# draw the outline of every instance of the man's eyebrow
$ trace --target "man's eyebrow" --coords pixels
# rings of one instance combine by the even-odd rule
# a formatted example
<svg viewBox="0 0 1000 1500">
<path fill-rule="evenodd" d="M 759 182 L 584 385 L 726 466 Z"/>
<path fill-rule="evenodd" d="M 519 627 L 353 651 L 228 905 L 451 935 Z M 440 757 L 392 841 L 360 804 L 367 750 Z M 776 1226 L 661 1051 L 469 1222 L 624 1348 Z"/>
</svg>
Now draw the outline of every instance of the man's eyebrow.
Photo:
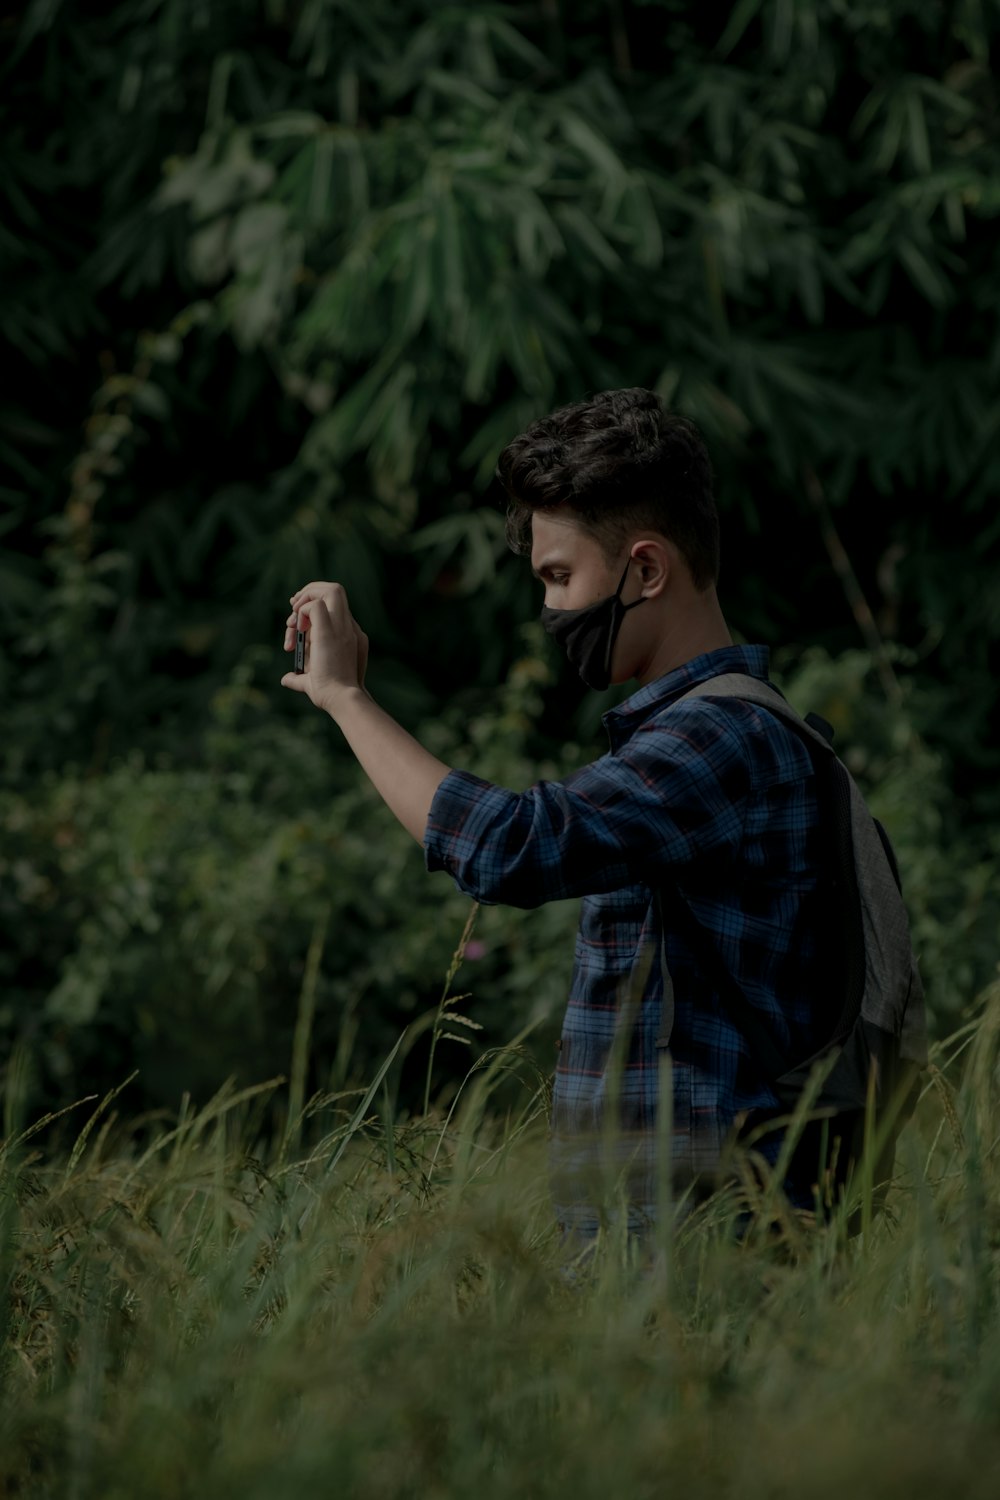
<svg viewBox="0 0 1000 1500">
<path fill-rule="evenodd" d="M 569 569 L 570 565 L 565 560 L 558 556 L 551 556 L 543 561 L 538 568 L 532 567 L 532 573 L 537 578 L 541 578 L 542 573 L 553 568 Z"/>
</svg>

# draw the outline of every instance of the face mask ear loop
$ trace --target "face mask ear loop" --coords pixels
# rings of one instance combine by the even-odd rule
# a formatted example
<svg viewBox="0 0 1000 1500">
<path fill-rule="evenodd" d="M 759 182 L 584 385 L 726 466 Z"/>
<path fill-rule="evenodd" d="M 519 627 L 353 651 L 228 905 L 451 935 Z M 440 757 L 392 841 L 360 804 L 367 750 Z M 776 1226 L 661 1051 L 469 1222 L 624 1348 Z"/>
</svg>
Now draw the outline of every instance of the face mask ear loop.
<svg viewBox="0 0 1000 1500">
<path fill-rule="evenodd" d="M 629 565 L 633 559 L 629 557 L 617 591 L 618 602 L 621 609 L 626 612 L 644 601 L 643 595 L 630 604 L 626 606 L 621 600 L 621 591 L 626 577 L 627 577 Z"/>
<path fill-rule="evenodd" d="M 622 615 L 645 601 L 641 595 L 637 600 L 626 606 L 621 599 L 621 592 L 625 581 L 627 577 L 630 564 L 633 559 L 629 555 L 614 598 L 617 608 L 621 611 Z M 604 664 L 604 676 L 610 681 L 611 659 L 617 634 L 612 624 L 609 628 Z"/>
<path fill-rule="evenodd" d="M 617 632 L 614 627 L 615 616 L 613 612 L 609 623 L 603 667 L 603 675 L 610 680 L 611 659 L 614 647 L 614 642 Z M 628 574 L 629 567 L 632 559 L 630 555 L 627 560 L 613 599 L 613 609 L 621 610 L 621 616 L 633 606 L 625 606 L 621 598 L 621 592 Z"/>
</svg>

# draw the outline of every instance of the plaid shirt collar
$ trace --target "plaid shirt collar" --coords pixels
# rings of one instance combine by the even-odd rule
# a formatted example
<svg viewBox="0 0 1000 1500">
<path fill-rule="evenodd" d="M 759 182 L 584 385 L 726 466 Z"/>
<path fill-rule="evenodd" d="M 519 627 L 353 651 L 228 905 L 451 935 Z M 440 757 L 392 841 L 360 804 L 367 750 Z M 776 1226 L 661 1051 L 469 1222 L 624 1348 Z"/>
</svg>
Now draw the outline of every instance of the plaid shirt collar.
<svg viewBox="0 0 1000 1500">
<path fill-rule="evenodd" d="M 605 712 L 602 717 L 612 752 L 620 748 L 646 719 L 667 707 L 689 689 L 715 676 L 732 672 L 743 673 L 764 680 L 768 680 L 770 652 L 766 646 L 748 645 L 720 648 L 700 655 L 640 688 L 622 703 Z"/>
</svg>

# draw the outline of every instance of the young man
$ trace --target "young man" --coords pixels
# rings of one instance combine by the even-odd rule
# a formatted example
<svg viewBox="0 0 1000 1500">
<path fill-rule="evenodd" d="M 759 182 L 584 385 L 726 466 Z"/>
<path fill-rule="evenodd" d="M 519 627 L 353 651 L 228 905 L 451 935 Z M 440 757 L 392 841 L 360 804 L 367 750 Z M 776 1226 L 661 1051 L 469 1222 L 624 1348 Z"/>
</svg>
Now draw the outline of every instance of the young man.
<svg viewBox="0 0 1000 1500">
<path fill-rule="evenodd" d="M 608 1182 L 616 1182 L 630 1230 L 641 1232 L 656 1216 L 659 1142 L 668 1141 L 674 1185 L 710 1184 L 734 1120 L 776 1112 L 777 1097 L 700 960 L 678 929 L 663 934 L 655 892 L 669 887 L 687 904 L 789 1063 L 810 1055 L 824 1040 L 818 985 L 818 813 L 812 760 L 801 740 L 765 710 L 740 700 L 705 697 L 676 702 L 689 688 L 727 671 L 767 679 L 767 648 L 734 646 L 716 595 L 720 538 L 709 459 L 697 430 L 644 388 L 604 392 L 534 423 L 501 453 L 496 473 L 509 498 L 507 538 L 546 586 L 542 621 L 590 687 L 637 680 L 638 690 L 604 716 L 610 752 L 559 782 L 539 782 L 519 794 L 438 762 L 372 701 L 363 688 L 367 646 L 339 583 L 311 583 L 292 596 L 284 647 L 292 648 L 296 615 L 307 622 L 310 650 L 307 671 L 281 678 L 333 716 L 388 806 L 425 849 L 427 870 L 445 870 L 475 900 L 529 908 L 568 896 L 584 898 L 553 1099 L 554 1187 L 558 1218 L 569 1233 L 586 1241 L 606 1216 Z M 672 1120 L 657 1119 L 662 1080 L 672 1088 Z M 810 1184 L 790 1181 L 786 1190 L 803 1208 L 811 1205 Z M 756 1147 L 773 1163 L 781 1141 L 773 1131 Z"/>
</svg>

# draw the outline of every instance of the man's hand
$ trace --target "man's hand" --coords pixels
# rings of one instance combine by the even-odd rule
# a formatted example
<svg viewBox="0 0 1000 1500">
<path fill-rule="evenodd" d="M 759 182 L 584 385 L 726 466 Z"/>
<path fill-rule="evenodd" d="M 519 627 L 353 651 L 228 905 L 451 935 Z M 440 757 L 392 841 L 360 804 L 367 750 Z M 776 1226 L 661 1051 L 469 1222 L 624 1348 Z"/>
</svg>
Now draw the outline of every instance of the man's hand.
<svg viewBox="0 0 1000 1500">
<path fill-rule="evenodd" d="M 282 685 L 307 694 L 313 703 L 330 713 L 374 786 L 397 818 L 419 844 L 423 843 L 435 792 L 451 768 L 433 756 L 375 703 L 363 689 L 368 653 L 368 639 L 351 616 L 344 588 L 336 582 L 312 582 L 290 597 L 291 612 L 286 623 L 284 650 L 294 648 L 296 625 L 307 632 L 306 669 L 302 674 L 286 673 L 281 679 Z"/>
<path fill-rule="evenodd" d="M 284 650 L 294 649 L 296 628 L 306 631 L 306 659 L 304 673 L 288 672 L 281 679 L 281 685 L 306 693 L 315 705 L 334 715 L 338 703 L 346 692 L 363 688 L 368 656 L 368 639 L 351 616 L 344 587 L 337 582 L 312 582 L 290 597 L 291 612 L 286 623 Z"/>
</svg>

